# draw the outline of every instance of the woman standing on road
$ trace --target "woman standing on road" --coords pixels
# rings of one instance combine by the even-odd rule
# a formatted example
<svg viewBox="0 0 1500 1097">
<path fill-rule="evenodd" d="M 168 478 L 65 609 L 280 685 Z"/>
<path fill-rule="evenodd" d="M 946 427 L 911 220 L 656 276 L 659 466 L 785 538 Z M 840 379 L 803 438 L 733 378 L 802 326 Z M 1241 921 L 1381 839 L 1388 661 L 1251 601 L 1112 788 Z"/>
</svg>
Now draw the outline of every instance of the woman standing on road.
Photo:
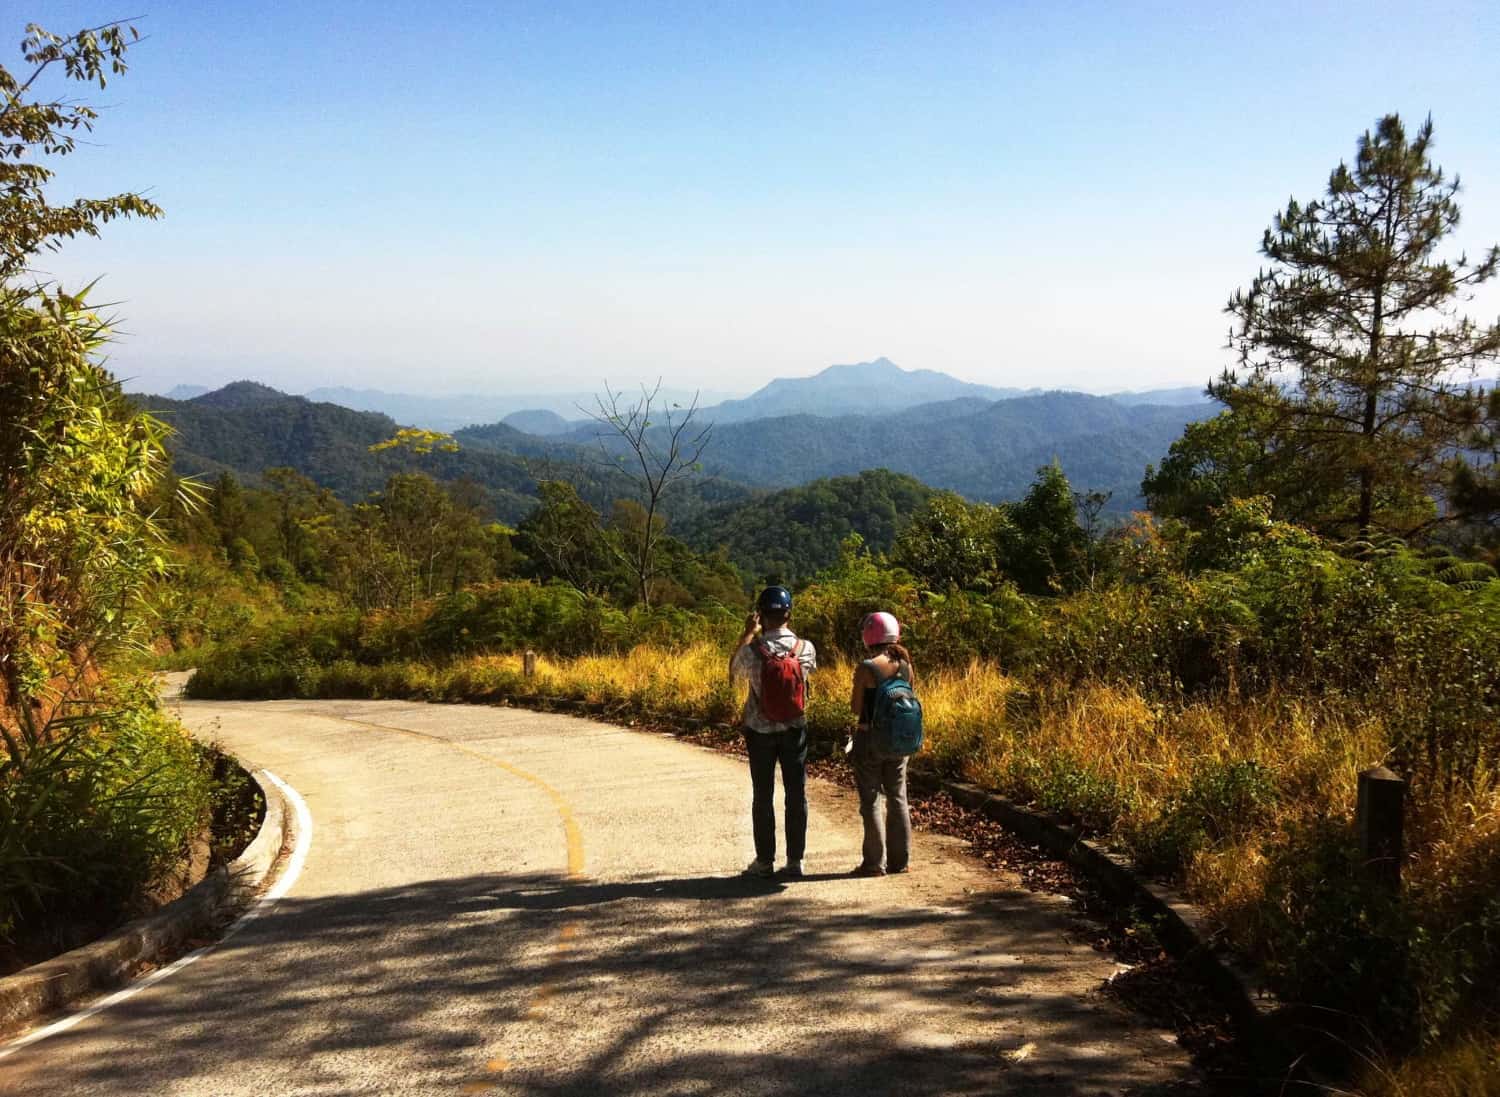
<svg viewBox="0 0 1500 1097">
<path fill-rule="evenodd" d="M 850 705 L 857 721 L 852 758 L 857 783 L 864 830 L 862 862 L 852 871 L 856 876 L 874 876 L 908 871 L 911 835 L 907 793 L 907 756 L 887 754 L 877 747 L 869 725 L 876 691 L 882 682 L 899 675 L 909 684 L 915 684 L 910 655 L 900 643 L 900 627 L 896 618 L 887 612 L 870 613 L 862 624 L 862 640 L 870 655 L 855 668 Z M 879 803 L 883 794 L 885 802 L 883 815 Z"/>
</svg>

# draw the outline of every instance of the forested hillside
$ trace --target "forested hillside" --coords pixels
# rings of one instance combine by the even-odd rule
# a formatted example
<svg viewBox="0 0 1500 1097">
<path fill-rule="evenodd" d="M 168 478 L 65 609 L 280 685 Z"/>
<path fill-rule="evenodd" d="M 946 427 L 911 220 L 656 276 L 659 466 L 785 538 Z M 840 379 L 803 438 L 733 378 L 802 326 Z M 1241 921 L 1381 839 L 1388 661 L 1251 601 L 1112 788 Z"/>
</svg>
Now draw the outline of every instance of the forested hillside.
<svg viewBox="0 0 1500 1097">
<path fill-rule="evenodd" d="M 313 402 L 249 382 L 239 382 L 191 400 L 174 401 L 161 397 L 135 397 L 136 402 L 173 429 L 168 445 L 177 475 L 212 478 L 228 471 L 246 483 L 258 484 L 267 468 L 291 468 L 348 502 L 360 501 L 383 488 L 391 474 L 422 471 L 441 481 L 467 480 L 481 489 L 494 516 L 513 525 L 535 507 L 538 479 L 568 480 L 594 506 L 607 509 L 617 498 L 632 496 L 633 486 L 624 474 L 603 465 L 586 450 L 543 440 L 498 423 L 479 429 L 483 438 L 496 440 L 495 447 L 466 446 L 453 453 L 438 449 L 420 456 L 402 449 L 371 453 L 370 447 L 394 437 L 399 425 L 380 413 L 355 411 L 333 404 Z M 704 505 L 743 499 L 749 492 L 740 486 L 709 477 L 692 480 L 667 500 L 668 513 L 685 516 Z"/>
<path fill-rule="evenodd" d="M 816 418 L 805 416 L 718 426 L 705 469 L 756 484 L 791 486 L 815 477 L 849 475 L 868 468 L 886 468 L 915 477 L 932 486 L 954 490 L 975 500 L 998 501 L 1020 498 L 1039 467 L 1057 459 L 1075 486 L 1113 492 L 1121 510 L 1138 505 L 1141 469 L 1164 454 L 1188 422 L 1208 415 L 1210 407 L 1123 407 L 1107 399 L 1072 393 L 1052 393 L 973 405 L 957 402 L 872 419 L 866 417 Z"/>
<path fill-rule="evenodd" d="M 759 486 L 792 487 L 819 478 L 855 475 L 867 469 L 884 468 L 919 479 L 932 487 L 956 491 L 972 499 L 996 502 L 1021 498 L 1038 467 L 1058 461 L 1071 481 L 1080 488 L 1111 493 L 1109 511 L 1120 516 L 1142 506 L 1140 483 L 1145 466 L 1161 460 L 1187 424 L 1213 415 L 1213 404 L 1127 406 L 1110 398 L 1055 392 L 993 401 L 968 397 L 912 406 L 894 414 L 823 417 L 806 414 L 714 425 L 713 442 L 702 461 L 707 473 Z M 460 431 L 456 437 L 466 445 L 502 451 L 514 443 L 511 433 L 484 426 Z M 580 444 L 595 433 L 585 430 L 566 437 Z"/>
<path fill-rule="evenodd" d="M 723 544 L 747 574 L 807 575 L 830 562 L 842 533 L 858 531 L 879 548 L 889 545 L 893 527 L 885 514 L 888 501 L 907 514 L 915 503 L 911 479 L 988 502 L 1019 499 L 1039 468 L 1056 459 L 1075 486 L 1111 494 L 1106 510 L 1120 516 L 1140 506 L 1140 479 L 1147 465 L 1161 460 L 1186 423 L 1205 416 L 1210 407 L 1124 406 L 1112 400 L 1073 393 L 1053 393 L 995 401 L 965 398 L 914 406 L 895 415 L 824 418 L 805 416 L 716 424 L 699 474 L 664 495 L 665 512 L 677 530 L 697 545 Z M 539 479 L 566 480 L 595 508 L 606 512 L 618 498 L 637 498 L 630 462 L 618 469 L 601 462 L 598 425 L 562 438 L 543 438 L 502 422 L 464 429 L 455 435 L 460 449 L 416 455 L 403 449 L 374 453 L 369 448 L 392 437 L 400 426 L 387 416 L 304 399 L 250 382 L 239 382 L 186 401 L 148 396 L 133 398 L 174 429 L 168 443 L 177 475 L 212 478 L 227 472 L 252 485 L 270 468 L 292 468 L 351 503 L 380 490 L 393 473 L 421 471 L 441 481 L 467 480 L 480 488 L 493 515 L 514 525 L 535 506 Z M 858 477 L 869 469 L 888 469 L 911 481 L 893 496 L 867 497 L 872 509 L 859 517 L 860 501 L 824 487 L 742 509 L 753 487 L 791 488 L 832 477 Z M 775 548 L 775 521 L 806 542 L 800 548 Z M 757 508 L 772 506 L 773 524 L 758 525 Z M 606 433 L 602 440 L 623 457 L 620 437 Z"/>
<path fill-rule="evenodd" d="M 754 582 L 800 583 L 837 562 L 841 544 L 852 532 L 874 551 L 888 552 L 902 526 L 932 496 L 932 489 L 913 478 L 879 469 L 853 476 L 818 480 L 806 485 L 707 508 L 674 528 L 678 537 L 702 551 L 721 550 L 742 573 Z"/>
</svg>

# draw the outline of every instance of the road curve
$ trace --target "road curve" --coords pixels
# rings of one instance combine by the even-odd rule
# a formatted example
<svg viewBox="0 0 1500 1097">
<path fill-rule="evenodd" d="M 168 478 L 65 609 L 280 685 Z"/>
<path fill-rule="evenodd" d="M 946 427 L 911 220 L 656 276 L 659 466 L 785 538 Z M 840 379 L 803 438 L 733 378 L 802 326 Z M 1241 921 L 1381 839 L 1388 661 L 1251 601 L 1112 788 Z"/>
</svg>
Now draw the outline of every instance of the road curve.
<svg viewBox="0 0 1500 1097">
<path fill-rule="evenodd" d="M 813 782 L 807 881 L 751 882 L 735 874 L 751 858 L 748 774 L 741 760 L 667 739 L 582 720 L 499 708 L 388 702 L 187 703 L 185 723 L 298 789 L 314 817 L 314 836 L 300 879 L 274 909 L 201 960 L 107 1011 L 0 1061 L 0 1093 L 62 1095 L 332 1095 L 377 1094 L 653 1095 L 1116 1094 L 1143 1092 L 1189 1074 L 1176 1042 L 1093 993 L 1115 966 L 1084 943 L 1064 901 L 1031 893 L 968 860 L 955 841 L 920 833 L 911 874 L 864 881 L 843 875 L 860 858 L 857 807 L 847 791 Z"/>
</svg>

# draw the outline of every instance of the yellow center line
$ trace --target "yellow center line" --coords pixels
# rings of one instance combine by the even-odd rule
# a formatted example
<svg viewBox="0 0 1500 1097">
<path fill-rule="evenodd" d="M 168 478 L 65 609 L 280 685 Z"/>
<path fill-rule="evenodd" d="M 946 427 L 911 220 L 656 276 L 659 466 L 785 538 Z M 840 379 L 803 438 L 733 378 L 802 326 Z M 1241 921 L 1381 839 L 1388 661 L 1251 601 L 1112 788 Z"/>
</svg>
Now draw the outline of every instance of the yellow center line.
<svg viewBox="0 0 1500 1097">
<path fill-rule="evenodd" d="M 544 792 L 551 801 L 562 823 L 566 845 L 567 875 L 570 880 L 583 879 L 585 860 L 582 833 L 570 804 L 560 791 L 536 775 L 501 759 L 437 735 L 400 727 L 338 717 L 341 722 L 374 730 L 392 732 L 445 746 L 522 779 Z M 575 938 L 580 936 L 583 926 L 575 919 L 566 922 L 560 927 L 552 948 L 554 956 L 560 957 L 570 949 Z M 541 1016 L 545 1003 L 554 993 L 553 985 L 544 982 L 534 989 L 526 1015 L 529 1020 Z M 500 1084 L 493 1079 L 476 1079 L 462 1084 L 461 1093 L 483 1093 Z M 498 1056 L 487 1061 L 486 1070 L 493 1074 L 502 1073 L 510 1067 L 507 1059 Z"/>
</svg>

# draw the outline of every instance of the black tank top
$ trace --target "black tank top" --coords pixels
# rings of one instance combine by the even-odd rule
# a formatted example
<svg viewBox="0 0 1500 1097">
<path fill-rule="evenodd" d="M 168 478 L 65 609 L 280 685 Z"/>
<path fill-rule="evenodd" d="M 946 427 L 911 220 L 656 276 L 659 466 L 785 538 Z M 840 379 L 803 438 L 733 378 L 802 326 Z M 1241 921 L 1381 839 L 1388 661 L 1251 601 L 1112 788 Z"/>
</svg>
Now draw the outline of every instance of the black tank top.
<svg viewBox="0 0 1500 1097">
<path fill-rule="evenodd" d="M 884 674 L 876 667 L 877 659 L 871 659 L 863 660 L 860 665 L 869 668 L 872 674 L 877 679 L 877 686 L 865 688 L 862 705 L 862 720 L 867 723 L 873 707 L 876 690 L 887 679 L 891 677 L 902 677 L 910 680 L 909 666 L 907 662 L 898 660 L 894 672 L 889 675 Z M 880 662 L 889 663 L 889 660 L 881 658 Z"/>
</svg>

